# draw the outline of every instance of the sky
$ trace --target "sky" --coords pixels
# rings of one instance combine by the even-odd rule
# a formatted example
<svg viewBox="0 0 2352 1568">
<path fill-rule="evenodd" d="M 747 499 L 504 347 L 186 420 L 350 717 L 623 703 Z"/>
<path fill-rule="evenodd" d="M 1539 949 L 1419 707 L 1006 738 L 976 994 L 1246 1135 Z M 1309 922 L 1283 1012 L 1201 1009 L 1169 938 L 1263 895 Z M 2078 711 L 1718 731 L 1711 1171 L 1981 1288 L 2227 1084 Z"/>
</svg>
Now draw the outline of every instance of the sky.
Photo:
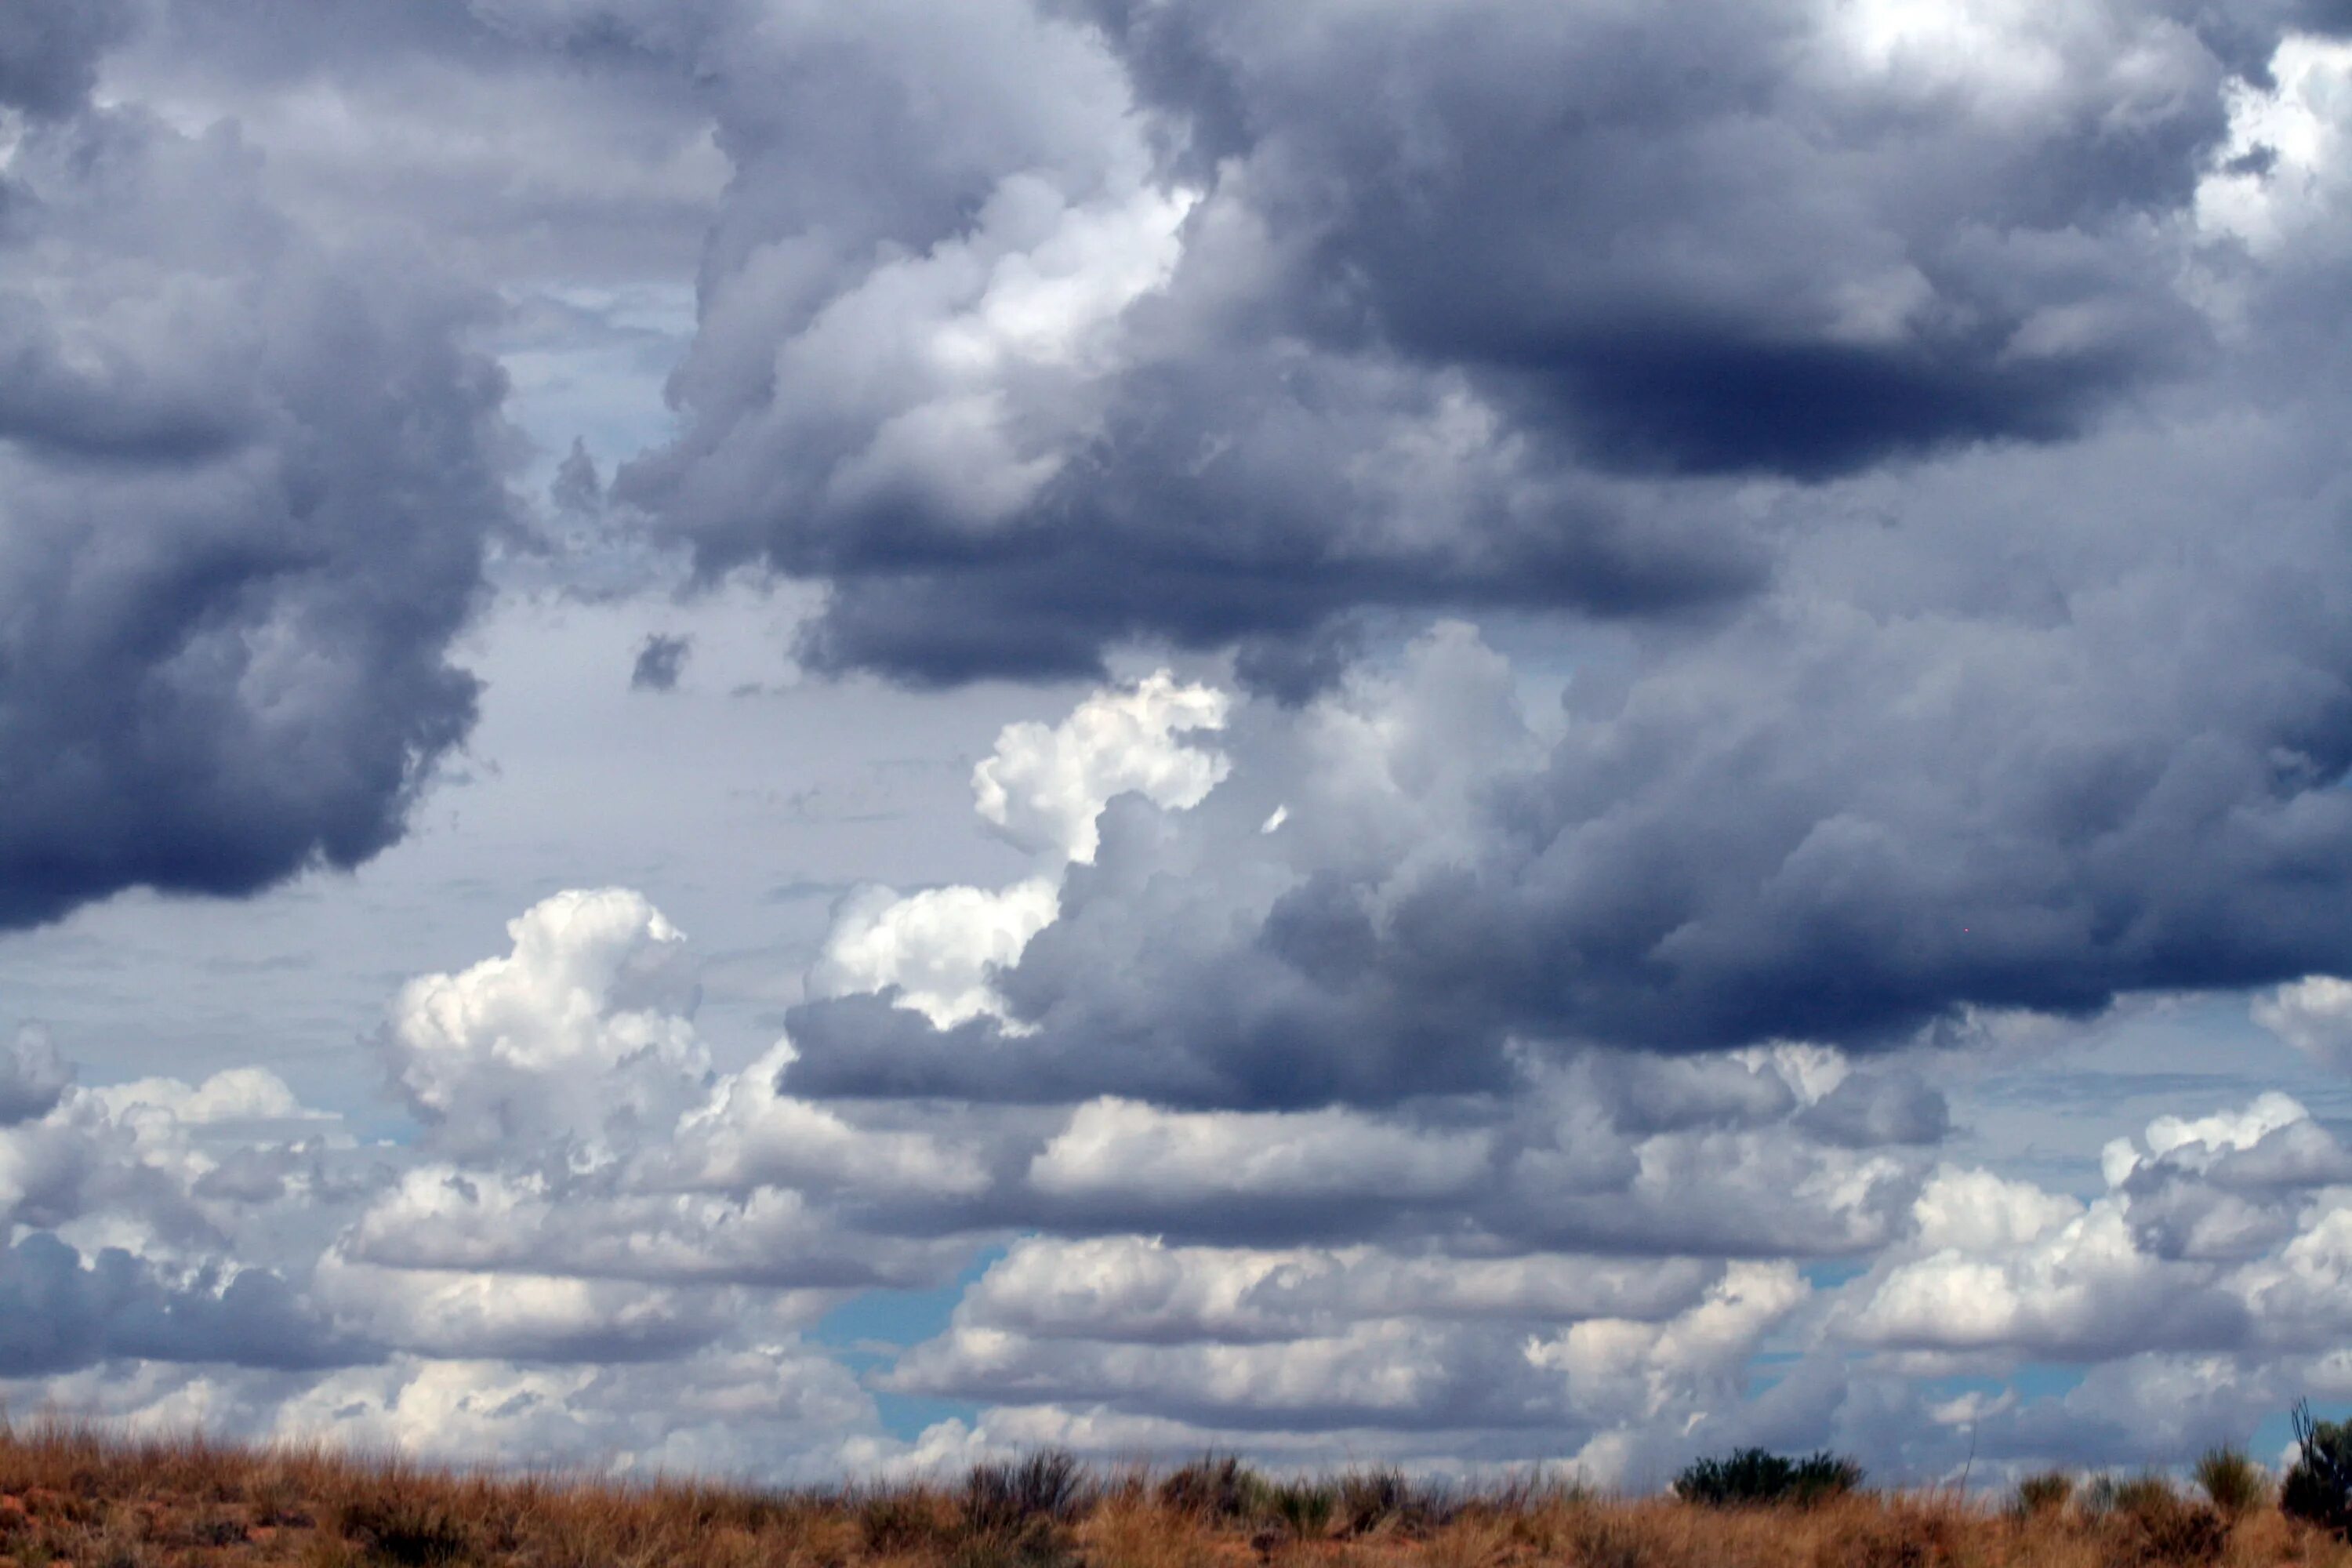
<svg viewBox="0 0 2352 1568">
<path fill-rule="evenodd" d="M 2352 1411 L 2352 16 L 2336 0 L 5 0 L 0 28 L 0 1404 L 255 1439 L 320 1437 L 435 1458 L 800 1482 L 935 1472 L 1049 1443 L 1108 1460 L 1239 1450 L 1277 1468 L 1370 1463 L 1466 1476 L 1546 1466 L 1638 1490 L 1728 1447 L 1840 1448 L 1889 1481 L 2180 1462 L 2223 1440 L 2277 1454 L 2293 1402 Z"/>
</svg>

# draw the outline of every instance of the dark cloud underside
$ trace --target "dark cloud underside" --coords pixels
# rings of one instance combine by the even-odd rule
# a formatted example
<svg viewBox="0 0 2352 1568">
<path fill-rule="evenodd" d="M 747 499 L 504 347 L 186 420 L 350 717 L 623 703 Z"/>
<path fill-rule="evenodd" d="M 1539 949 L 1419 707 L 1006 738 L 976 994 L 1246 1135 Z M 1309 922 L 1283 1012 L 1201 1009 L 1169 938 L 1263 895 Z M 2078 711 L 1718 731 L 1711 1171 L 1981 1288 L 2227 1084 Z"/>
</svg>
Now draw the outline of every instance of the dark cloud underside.
<svg viewBox="0 0 2352 1568">
<path fill-rule="evenodd" d="M 876 668 L 921 681 L 1088 671 L 1118 641 L 1306 640 L 1358 605 L 1554 607 L 1613 616 L 1671 614 L 1755 590 L 1765 562 L 1712 475 L 1822 480 L 1974 443 L 2066 441 L 2136 390 L 2189 372 L 2211 352 L 2205 322 L 2179 289 L 2179 223 L 2224 132 L 2224 63 L 2198 31 L 2122 7 L 2029 35 L 2062 78 L 2029 87 L 1916 53 L 1878 61 L 1829 14 L 1789 4 L 1612 14 L 1533 5 L 1262 8 L 1200 3 L 1081 8 L 1089 34 L 1040 30 L 1011 6 L 980 8 L 971 41 L 987 64 L 956 97 L 969 132 L 1008 148 L 995 165 L 909 156 L 886 198 L 809 174 L 809 138 L 887 140 L 886 106 L 930 89 L 926 58 L 887 48 L 874 27 L 812 29 L 865 95 L 846 123 L 806 127 L 719 94 L 743 175 L 704 279 L 705 339 L 676 385 L 691 418 L 676 445 L 625 471 L 622 488 L 713 572 L 751 560 L 835 586 L 806 651 L 822 666 Z M 1195 195 L 1166 283 L 1129 308 L 1116 345 L 1087 357 L 1011 350 L 961 382 L 919 341 L 988 318 L 988 267 L 1054 265 L 1038 227 L 1114 222 L 1134 179 Z M 1024 45 L 1065 73 L 1089 137 L 996 99 L 993 54 Z M 854 321 L 892 294 L 906 305 L 877 360 L 843 359 Z M 1038 211 L 1001 223 L 1016 180 Z M 753 374 L 743 331 L 778 359 Z M 1107 40 L 1118 76 L 1079 46 Z"/>
<path fill-rule="evenodd" d="M 331 253 L 269 203 L 257 158 L 228 128 L 185 137 L 138 112 L 82 105 L 87 60 L 26 130 L 0 187 L 0 782 L 14 804 L 0 835 L 0 925 L 41 921 L 130 886 L 224 894 L 247 893 L 317 863 L 351 867 L 394 842 L 435 763 L 471 726 L 477 684 L 445 657 L 481 591 L 484 540 L 508 518 L 502 373 L 458 343 L 480 308 L 413 256 Z M 37 4 L 0 26 L 89 42 L 82 21 L 40 28 Z M 0 54 L 20 70 L 44 64 L 10 35 Z"/>
</svg>

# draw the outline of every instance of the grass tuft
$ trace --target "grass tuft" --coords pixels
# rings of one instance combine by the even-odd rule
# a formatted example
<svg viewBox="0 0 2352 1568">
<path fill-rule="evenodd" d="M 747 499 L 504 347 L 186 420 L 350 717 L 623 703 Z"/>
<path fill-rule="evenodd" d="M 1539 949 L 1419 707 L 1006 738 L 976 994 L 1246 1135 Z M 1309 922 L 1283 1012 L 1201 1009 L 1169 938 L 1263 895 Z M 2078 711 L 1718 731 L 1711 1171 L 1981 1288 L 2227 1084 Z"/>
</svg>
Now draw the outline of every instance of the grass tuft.
<svg viewBox="0 0 2352 1568">
<path fill-rule="evenodd" d="M 2074 1493 L 2075 1484 L 2073 1476 L 2062 1470 L 2050 1470 L 2027 1476 L 2018 1482 L 2012 1507 L 2017 1516 L 2028 1520 L 2046 1520 L 2063 1514 Z"/>
<path fill-rule="evenodd" d="M 1159 1489 L 1160 1500 L 1169 1510 L 1211 1524 L 1225 1524 L 1254 1519 L 1261 1513 L 1269 1489 L 1265 1479 L 1237 1457 L 1212 1453 L 1181 1467 L 1166 1478 Z"/>
<path fill-rule="evenodd" d="M 2242 1449 L 2228 1445 L 2209 1449 L 2195 1464 L 2193 1477 L 2213 1507 L 2225 1518 L 2234 1521 L 2268 1505 L 2271 1493 L 2270 1475 Z"/>
<path fill-rule="evenodd" d="M 1270 1496 L 1268 1511 L 1299 1542 L 1320 1540 L 1329 1534 L 1338 1508 L 1339 1493 L 1335 1484 L 1308 1480 L 1297 1480 L 1276 1487 Z"/>
</svg>

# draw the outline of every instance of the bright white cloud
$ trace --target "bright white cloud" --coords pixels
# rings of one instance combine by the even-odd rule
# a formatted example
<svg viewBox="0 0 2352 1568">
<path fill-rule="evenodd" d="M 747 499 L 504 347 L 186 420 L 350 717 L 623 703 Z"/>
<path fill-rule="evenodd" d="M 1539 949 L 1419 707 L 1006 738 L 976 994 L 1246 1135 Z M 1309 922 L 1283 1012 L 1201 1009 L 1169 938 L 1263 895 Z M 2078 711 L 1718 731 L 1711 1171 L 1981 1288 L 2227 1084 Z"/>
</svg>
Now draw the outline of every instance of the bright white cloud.
<svg viewBox="0 0 2352 1568">
<path fill-rule="evenodd" d="M 1132 1196 L 1180 1202 L 1221 1198 L 1346 1196 L 1391 1201 L 1431 1200 L 1462 1193 L 1488 1170 L 1491 1142 L 1483 1133 L 1425 1133 L 1340 1110 L 1297 1113 L 1178 1113 L 1107 1096 L 1081 1107 L 1030 1166 L 1029 1181 L 1038 1191 L 1059 1197 Z"/>
<path fill-rule="evenodd" d="M 966 1143 L 926 1131 L 878 1130 L 856 1126 L 835 1110 L 784 1094 L 780 1085 L 793 1056 L 788 1042 L 780 1044 L 741 1073 L 722 1079 L 707 1105 L 688 1114 L 680 1123 L 675 1143 L 655 1164 L 681 1184 L 733 1191 L 776 1184 L 846 1189 L 863 1195 L 971 1195 L 986 1189 L 990 1179 L 981 1151 Z"/>
<path fill-rule="evenodd" d="M 228 1068 L 193 1086 L 176 1079 L 154 1078 L 90 1089 L 91 1097 L 118 1120 L 136 1120 L 143 1113 L 158 1113 L 182 1123 L 300 1119 L 320 1114 L 306 1111 L 289 1088 L 276 1074 L 258 1068 Z"/>
<path fill-rule="evenodd" d="M 2239 77 L 2228 85 L 2229 138 L 2197 192 L 2195 216 L 2208 232 L 2234 238 L 2260 257 L 2274 254 L 2305 230 L 2337 220 L 2347 170 L 2345 153 L 2347 132 L 2352 132 L 2352 43 L 2306 34 L 2285 37 L 2268 64 L 2268 86 Z"/>
<path fill-rule="evenodd" d="M 923 1013 L 936 1027 L 948 1028 L 987 1015 L 1009 1025 L 1003 1003 L 989 984 L 992 971 L 1016 962 L 1031 939 L 1053 921 L 1058 911 L 1058 886 L 1050 879 L 1035 877 L 998 890 L 955 885 L 904 896 L 881 886 L 860 889 L 844 901 L 810 976 L 811 989 L 816 995 L 841 995 L 898 989 L 898 1005 Z"/>
<path fill-rule="evenodd" d="M 440 1358 L 600 1362 L 674 1356 L 715 1338 L 723 1323 L 721 1301 L 638 1283 L 488 1269 L 387 1268 L 352 1262 L 332 1252 L 319 1264 L 314 1281 L 321 1303 L 345 1330 L 367 1340 Z"/>
<path fill-rule="evenodd" d="M 1024 848 L 1056 852 L 1073 862 L 1092 863 L 1098 842 L 1097 820 L 1111 797 L 1135 791 L 1162 808 L 1185 809 L 1198 805 L 1232 770 L 1228 756 L 1185 743 L 1178 737 L 1224 729 L 1231 705 L 1227 695 L 1211 687 L 1180 684 L 1170 672 L 1161 669 L 1130 689 L 1097 692 L 1054 728 L 1028 721 L 1006 726 L 991 755 L 974 767 L 973 786 L 980 815 Z"/>
<path fill-rule="evenodd" d="M 2312 975 L 2257 996 L 2252 1004 L 2252 1020 L 2323 1065 L 2339 1071 L 2352 1071 L 2352 981 L 2330 975 Z"/>
<path fill-rule="evenodd" d="M 1700 1301 L 1663 1323 L 1604 1317 L 1576 1323 L 1555 1339 L 1528 1341 L 1523 1352 L 1529 1366 L 1561 1376 L 1570 1403 L 1580 1413 L 1613 1425 L 1650 1420 L 1673 1413 L 1690 1414 L 1725 1396 L 1744 1376 L 1746 1365 L 1763 1336 L 1804 1300 L 1808 1288 L 1787 1263 L 1733 1264 Z"/>
<path fill-rule="evenodd" d="M 858 889 L 844 900 L 808 980 L 814 995 L 837 996 L 897 989 L 897 1005 L 920 1013 L 940 1029 L 988 1016 L 1011 1034 L 1025 1033 L 990 984 L 993 972 L 1016 963 L 1031 941 L 1059 916 L 1059 864 L 1092 862 L 1097 843 L 1097 820 L 1111 798 L 1134 791 L 1165 810 L 1197 806 L 1232 770 L 1229 757 L 1184 743 L 1179 737 L 1225 726 L 1231 699 L 1213 687 L 1180 684 L 1164 669 L 1129 688 L 1097 691 L 1055 727 L 1024 721 L 1006 726 L 971 777 L 978 812 L 1013 841 L 1056 862 L 1057 869 L 994 890 L 955 885 L 903 895 L 882 886 Z"/>
<path fill-rule="evenodd" d="M 1969 1253 L 2026 1247 L 2082 1215 L 2084 1205 L 2069 1196 L 2045 1192 L 2028 1182 L 2006 1180 L 1989 1171 L 1940 1167 L 1913 1205 L 1917 1245 Z"/>
<path fill-rule="evenodd" d="M 1191 1340 L 1271 1341 L 1311 1336 L 1343 1322 L 1384 1318 L 1475 1321 L 1622 1316 L 1657 1320 L 1695 1303 L 1719 1271 L 1695 1259 L 1626 1259 L 1578 1256 L 1486 1258 L 1390 1253 L 1372 1247 L 1268 1249 L 1171 1246 L 1153 1237 L 1118 1236 L 1073 1240 L 1036 1237 L 1020 1242 L 966 1293 L 959 1315 L 971 1325 L 1037 1336 L 1171 1342 Z"/>
<path fill-rule="evenodd" d="M 513 951 L 455 974 L 430 975 L 411 982 L 398 994 L 384 1040 L 398 1082 L 444 1147 L 488 1151 L 512 1141 L 572 1135 L 593 1146 L 623 1138 L 634 1125 L 667 1126 L 699 1089 L 708 1061 L 690 1021 L 695 988 L 683 958 L 685 938 L 646 899 L 632 890 L 607 889 L 556 893 L 509 924 Z"/>
<path fill-rule="evenodd" d="M 2145 1142 L 2152 1154 L 2186 1164 L 2203 1165 L 2224 1152 L 2252 1149 L 2273 1132 L 2308 1119 L 2309 1112 L 2290 1096 L 2275 1091 L 2266 1091 L 2241 1110 L 2221 1111 L 2191 1120 L 2166 1114 L 2152 1121 L 2145 1131 Z"/>
</svg>

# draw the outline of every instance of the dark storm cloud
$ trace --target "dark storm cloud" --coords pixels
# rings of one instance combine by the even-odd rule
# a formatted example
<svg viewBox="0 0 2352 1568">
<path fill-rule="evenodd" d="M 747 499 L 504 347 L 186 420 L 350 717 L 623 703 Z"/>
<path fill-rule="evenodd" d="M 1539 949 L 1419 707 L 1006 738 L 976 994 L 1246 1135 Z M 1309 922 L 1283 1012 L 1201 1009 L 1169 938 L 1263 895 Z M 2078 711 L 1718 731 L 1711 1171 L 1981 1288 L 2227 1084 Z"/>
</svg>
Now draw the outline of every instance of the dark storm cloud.
<svg viewBox="0 0 2352 1568">
<path fill-rule="evenodd" d="M 362 73 L 462 48 L 493 54 L 504 40 L 482 20 L 471 0 L 414 0 L 395 7 L 373 5 L 364 0 L 313 0 L 295 7 L 257 0 L 167 0 L 152 7 L 152 47 L 173 51 L 191 76 L 218 64 L 232 63 L 248 79 L 295 79 Z"/>
<path fill-rule="evenodd" d="M 511 25 L 501 0 L 132 0 L 142 25 L 106 58 L 101 75 L 108 100 L 152 107 L 180 127 L 228 119 L 268 157 L 271 195 L 309 229 L 347 244 L 385 238 L 423 240 L 435 269 L 500 289 L 509 304 L 528 310 L 540 289 L 687 282 L 727 172 L 688 72 L 589 36 L 560 47 Z"/>
<path fill-rule="evenodd" d="M 1145 49 L 1182 29 L 1223 82 L 1181 81 L 1213 106 L 1238 98 L 1255 166 L 1282 171 L 1264 205 L 1312 238 L 1297 320 L 1331 310 L 1330 331 L 1377 334 L 1428 363 L 1469 366 L 1534 427 L 1565 426 L 1591 458 L 1619 467 L 1831 475 L 1900 452 L 1981 438 L 2053 439 L 2198 337 L 2196 320 L 2171 294 L 2164 262 L 2110 227 L 2183 203 L 2223 122 L 2214 61 L 2183 37 L 2151 102 L 2084 54 L 2078 79 L 2005 125 L 1967 102 L 1929 104 L 1838 53 L 1819 11 L 1782 3 L 1613 15 L 1526 5 L 1440 13 L 1397 5 L 1276 14 L 1214 0 L 1154 9 Z M 2037 318 L 2086 307 L 2109 315 L 2096 339 L 2021 353 Z M 1869 297 L 1897 287 L 1918 291 L 1914 301 Z M 1937 169 L 1938 189 L 1916 187 L 1923 164 Z M 1189 95 L 1165 105 L 1190 117 Z"/>
<path fill-rule="evenodd" d="M 41 118 L 62 116 L 80 108 L 95 80 L 97 60 L 104 49 L 127 32 L 131 11 L 129 0 L 16 0 L 0 14 L 0 106 L 16 107 Z"/>
<path fill-rule="evenodd" d="M 1754 591 L 1769 562 L 1719 479 L 1816 481 L 1979 442 L 2062 442 L 2093 426 L 2121 396 L 2206 363 L 2214 345 L 2181 286 L 2181 219 L 2225 132 L 2228 69 L 2266 57 L 2282 18 L 2186 26 L 2155 9 L 2102 5 L 2047 24 L 1996 18 L 1984 40 L 1881 39 L 1844 10 L 1785 3 L 1622 12 L 1534 5 L 1244 6 L 1211 0 L 1144 7 L 1101 0 L 1044 27 L 1011 4 L 973 8 L 954 52 L 894 35 L 896 12 L 735 37 L 711 90 L 739 174 L 702 275 L 703 336 L 673 386 L 688 421 L 677 443 L 623 469 L 619 489 L 715 574 L 751 561 L 832 584 L 804 655 L 821 668 L 873 668 L 919 682 L 1095 670 L 1104 647 L 1138 637 L 1258 649 L 1244 673 L 1294 697 L 1328 677 L 1309 654 L 1326 626 L 1363 606 L 1537 607 L 1646 618 Z M 1029 279 L 1076 276 L 1166 230 L 1166 279 L 1122 269 L 1111 300 L 1011 297 Z M 1003 321 L 1092 309 L 1101 341 L 992 339 Z M 1062 88 L 1058 117 L 1003 87 L 1013 54 Z M 1178 228 L 1128 227 L 1154 189 L 1198 196 Z"/>
<path fill-rule="evenodd" d="M 1940 1143 L 1951 1131 L 1949 1108 L 1943 1095 L 1911 1074 L 1857 1072 L 1795 1119 L 1797 1126 L 1822 1142 L 1855 1148 Z"/>
<path fill-rule="evenodd" d="M 1624 679 L 1576 686 L 1568 730 L 1544 757 L 1485 765 L 1447 858 L 1347 851 L 1285 862 L 1271 897 L 1236 879 L 1265 808 L 1162 825 L 1115 805 L 1101 864 L 1072 874 L 1058 919 L 1000 979 L 1025 1036 L 943 1035 L 878 1001 L 819 1001 L 793 1016 L 811 1092 L 948 1092 L 1029 1100 L 1112 1091 L 1215 1106 L 1499 1089 L 1514 1038 L 1700 1050 L 1795 1037 L 1874 1048 L 1979 1006 L 2087 1012 L 2130 990 L 2255 984 L 2352 963 L 2336 913 L 2352 862 L 2352 702 L 2336 408 L 2342 260 L 2325 230 L 2250 246 L 2200 216 L 2199 183 L 2228 165 L 2286 192 L 2296 183 L 2231 138 L 2230 105 L 2312 6 L 1854 7 L 1784 3 L 1618 11 L 1539 5 L 1229 5 L 793 8 L 505 0 L 480 7 L 507 47 L 668 67 L 697 80 L 736 174 L 705 249 L 698 341 L 671 384 L 683 431 L 615 477 L 612 508 L 690 546 L 707 575 L 757 563 L 826 584 L 805 657 L 929 682 L 1086 670 L 1129 638 L 1234 648 L 1243 678 L 1293 702 L 1341 679 L 1348 635 L 1376 612 L 1451 605 L 1618 618 L 1634 652 Z M 1934 1116 L 1896 1098 L 1822 1111 L 1846 1136 L 1933 1136 Z M 194 416 L 155 427 L 187 446 L 221 438 Z"/>
<path fill-rule="evenodd" d="M 219 894 L 246 893 L 318 863 L 355 866 L 395 840 L 435 764 L 471 727 L 477 683 L 445 656 L 481 591 L 485 537 L 508 520 L 502 373 L 457 343 L 481 310 L 414 255 L 330 252 L 270 204 L 258 159 L 229 127 L 183 137 L 134 110 L 87 110 L 29 129 L 8 167 L 8 202 L 0 221 L 0 783 L 13 804 L 0 837 L 0 926 L 40 922 L 131 886 Z"/>
<path fill-rule="evenodd" d="M 1504 700 L 1510 679 L 1457 638 L 1431 643 L 1396 695 L 1346 700 L 1414 760 L 1386 765 L 1443 852 L 1305 833 L 1320 811 L 1346 823 L 1354 795 L 1318 802 L 1316 774 L 1290 775 L 1250 714 L 1232 731 L 1234 779 L 1189 814 L 1113 801 L 1095 865 L 1072 868 L 1058 914 L 995 984 L 1030 1034 L 980 1046 L 874 1002 L 814 1003 L 793 1016 L 811 1092 L 952 1092 L 1007 1098 L 1117 1091 L 1195 1104 L 1291 1105 L 1501 1088 L 1511 1039 L 1587 1040 L 1678 1052 L 1800 1038 L 1874 1049 L 1976 1006 L 2084 1015 L 2131 991 L 2244 987 L 2352 966 L 2343 908 L 2352 890 L 2352 539 L 2336 500 L 2272 499 L 2331 469 L 2335 426 L 2322 405 L 2278 415 L 2259 443 L 2201 416 L 2063 454 L 1979 454 L 1908 477 L 1906 529 L 1869 521 L 1871 486 L 1836 499 L 1856 514 L 1790 554 L 1784 586 L 1718 628 L 1654 646 L 1633 682 L 1570 708 L 1560 738 L 1540 752 L 1507 721 L 1464 722 Z M 1825 1122 L 1898 1141 L 1935 1128 L 1895 1099 L 1820 1109 Z M 2033 586 L 2034 562 L 2066 557 L 2078 578 Z M 1296 826 L 1270 840 L 1259 823 L 1284 798 Z"/>
<path fill-rule="evenodd" d="M 143 1358 L 289 1370 L 322 1368 L 367 1358 L 303 1304 L 281 1278 L 264 1269 L 247 1268 L 176 1287 L 160 1280 L 152 1264 L 119 1248 L 107 1248 L 88 1258 L 49 1233 L 37 1231 L 0 1253 L 0 1377 L 68 1372 L 112 1358 Z"/>
<path fill-rule="evenodd" d="M 1138 390 L 1106 416 L 1116 426 L 1137 422 L 1090 453 L 1085 473 L 1055 482 L 1036 501 L 1035 534 L 996 553 L 944 545 L 899 551 L 887 530 L 852 532 L 842 552 L 806 562 L 833 584 L 823 617 L 803 637 L 803 658 L 823 669 L 877 668 L 915 684 L 949 684 L 985 673 L 1047 679 L 1097 671 L 1103 649 L 1137 638 L 1168 637 L 1193 648 L 1244 643 L 1254 655 L 1242 670 L 1265 689 L 1297 696 L 1332 679 L 1331 625 L 1357 610 L 1454 603 L 1523 608 L 1573 606 L 1606 617 L 1661 615 L 1696 608 L 1754 586 L 1763 573 L 1761 553 L 1745 537 L 1716 537 L 1646 499 L 1559 477 L 1470 476 L 1477 489 L 1428 541 L 1386 540 L 1363 552 L 1314 535 L 1327 519 L 1373 512 L 1402 532 L 1410 522 L 1392 497 L 1335 491 L 1331 476 L 1351 447 L 1399 439 L 1407 422 L 1377 405 L 1349 407 L 1353 390 L 1334 386 L 1335 405 L 1306 410 L 1265 391 L 1282 378 L 1268 366 L 1266 383 L 1237 376 L 1228 396 Z M 1433 398 L 1417 414 L 1443 417 Z"/>
<path fill-rule="evenodd" d="M 677 687 L 693 647 L 692 637 L 649 633 L 635 658 L 630 682 L 632 690 L 671 691 Z"/>
</svg>

